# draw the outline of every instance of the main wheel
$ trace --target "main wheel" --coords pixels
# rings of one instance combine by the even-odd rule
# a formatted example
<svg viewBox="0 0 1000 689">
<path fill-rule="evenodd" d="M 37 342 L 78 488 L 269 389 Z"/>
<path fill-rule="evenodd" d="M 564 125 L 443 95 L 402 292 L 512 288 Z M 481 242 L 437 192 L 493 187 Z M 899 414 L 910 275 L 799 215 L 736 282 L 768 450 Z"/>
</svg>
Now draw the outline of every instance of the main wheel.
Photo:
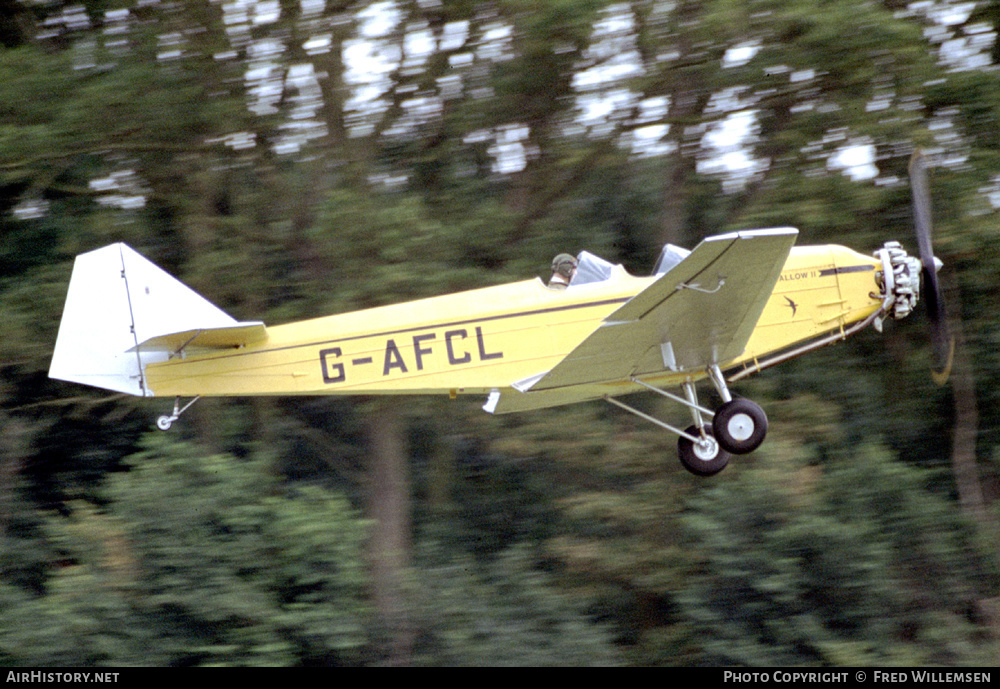
<svg viewBox="0 0 1000 689">
<path fill-rule="evenodd" d="M 731 456 L 715 439 L 711 428 L 705 428 L 706 436 L 703 442 L 697 443 L 682 436 L 678 442 L 678 451 L 680 460 L 685 469 L 696 475 L 705 477 L 714 475 L 722 471 L 727 465 Z M 701 436 L 701 430 L 693 425 L 686 429 L 687 434 L 694 436 Z"/>
<path fill-rule="evenodd" d="M 753 451 L 763 442 L 767 431 L 767 418 L 763 409 L 752 401 L 742 398 L 737 398 L 721 406 L 715 413 L 713 421 L 713 432 L 719 443 L 725 450 L 734 454 L 745 454 Z"/>
</svg>

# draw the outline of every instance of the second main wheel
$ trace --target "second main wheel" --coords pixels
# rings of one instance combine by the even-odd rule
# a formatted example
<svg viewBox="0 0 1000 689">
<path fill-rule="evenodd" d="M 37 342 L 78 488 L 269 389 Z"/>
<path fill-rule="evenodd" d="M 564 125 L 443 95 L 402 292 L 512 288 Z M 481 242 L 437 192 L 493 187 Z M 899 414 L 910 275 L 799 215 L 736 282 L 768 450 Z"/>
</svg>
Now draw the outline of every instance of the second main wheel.
<svg viewBox="0 0 1000 689">
<path fill-rule="evenodd" d="M 696 475 L 705 477 L 717 474 L 727 466 L 730 459 L 730 453 L 724 450 L 713 436 L 711 428 L 705 428 L 705 436 L 701 442 L 694 442 L 682 436 L 678 442 L 678 452 L 680 460 L 685 469 Z M 692 436 L 701 436 L 701 429 L 693 425 L 686 429 L 686 433 Z"/>
<path fill-rule="evenodd" d="M 738 398 L 724 404 L 716 410 L 712 425 L 715 437 L 723 449 L 735 454 L 746 454 L 758 448 L 767 434 L 767 418 L 763 409 L 752 401 L 742 398 Z"/>
</svg>

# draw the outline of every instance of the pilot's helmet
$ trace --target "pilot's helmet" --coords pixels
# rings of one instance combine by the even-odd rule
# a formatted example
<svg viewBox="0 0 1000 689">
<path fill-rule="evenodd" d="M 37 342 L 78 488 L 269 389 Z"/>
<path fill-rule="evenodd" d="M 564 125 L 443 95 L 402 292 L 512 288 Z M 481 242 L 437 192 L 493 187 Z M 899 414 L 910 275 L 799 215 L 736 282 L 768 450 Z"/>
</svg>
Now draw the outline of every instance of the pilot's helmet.
<svg viewBox="0 0 1000 689">
<path fill-rule="evenodd" d="M 577 266 L 577 261 L 573 256 L 563 253 L 558 255 L 553 259 L 552 266 L 552 273 L 561 275 L 565 278 L 570 279 Z"/>
</svg>

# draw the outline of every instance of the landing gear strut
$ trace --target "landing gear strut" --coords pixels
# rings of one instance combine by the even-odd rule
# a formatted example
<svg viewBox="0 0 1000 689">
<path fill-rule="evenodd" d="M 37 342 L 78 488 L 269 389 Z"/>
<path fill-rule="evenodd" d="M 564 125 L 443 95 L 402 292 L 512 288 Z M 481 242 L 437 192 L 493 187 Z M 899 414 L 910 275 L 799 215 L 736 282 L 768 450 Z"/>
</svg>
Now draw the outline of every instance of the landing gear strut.
<svg viewBox="0 0 1000 689">
<path fill-rule="evenodd" d="M 758 448 L 765 438 L 767 430 L 767 417 L 762 408 L 752 401 L 742 398 L 734 399 L 717 364 L 707 368 L 708 375 L 724 403 L 715 412 L 712 425 L 714 434 L 720 445 L 729 452 L 735 454 L 747 454 Z"/>
<path fill-rule="evenodd" d="M 610 403 L 678 435 L 678 452 L 681 463 L 685 469 L 698 476 L 711 476 L 724 470 L 733 454 L 747 454 L 758 448 L 764 440 L 767 430 L 767 417 L 762 408 L 752 401 L 742 398 L 733 399 L 718 366 L 714 365 L 707 368 L 708 375 L 724 403 L 713 413 L 698 403 L 694 382 L 689 380 L 681 384 L 685 394 L 683 398 L 660 389 L 634 378 L 632 382 L 688 407 L 692 415 L 693 425 L 681 430 L 610 397 L 604 398 Z M 705 416 L 713 420 L 706 424 Z"/>
</svg>

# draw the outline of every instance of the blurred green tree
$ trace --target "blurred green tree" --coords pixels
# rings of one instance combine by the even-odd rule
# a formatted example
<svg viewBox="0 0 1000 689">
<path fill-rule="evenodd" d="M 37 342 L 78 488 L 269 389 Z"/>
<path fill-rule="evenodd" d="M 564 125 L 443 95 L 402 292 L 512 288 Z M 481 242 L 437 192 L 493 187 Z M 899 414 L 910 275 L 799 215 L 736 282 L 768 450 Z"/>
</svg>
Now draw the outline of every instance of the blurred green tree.
<svg viewBox="0 0 1000 689">
<path fill-rule="evenodd" d="M 799 466 L 795 480 L 757 470 L 741 473 L 736 482 L 718 485 L 696 497 L 683 520 L 693 549 L 701 555 L 703 569 L 679 598 L 690 620 L 693 638 L 702 640 L 704 662 L 727 665 L 903 665 L 988 663 L 993 650 L 988 640 L 989 610 L 981 604 L 996 591 L 998 569 L 974 536 L 974 530 L 945 501 L 925 492 L 922 472 L 889 458 L 883 449 L 867 446 L 840 458 L 836 465 L 821 475 Z"/>
<path fill-rule="evenodd" d="M 344 498 L 312 485 L 285 486 L 268 471 L 266 458 L 239 460 L 227 455 L 206 456 L 197 447 L 158 435 L 147 438 L 143 450 L 127 459 L 128 471 L 113 476 L 104 495 L 107 504 L 101 509 L 81 501 L 69 504 L 70 516 L 51 516 L 43 522 L 50 545 L 57 551 L 43 595 L 33 595 L 5 582 L 0 639 L 0 651 L 9 665 L 357 665 L 365 659 L 370 646 L 371 612 L 363 554 L 365 527 Z"/>
</svg>

